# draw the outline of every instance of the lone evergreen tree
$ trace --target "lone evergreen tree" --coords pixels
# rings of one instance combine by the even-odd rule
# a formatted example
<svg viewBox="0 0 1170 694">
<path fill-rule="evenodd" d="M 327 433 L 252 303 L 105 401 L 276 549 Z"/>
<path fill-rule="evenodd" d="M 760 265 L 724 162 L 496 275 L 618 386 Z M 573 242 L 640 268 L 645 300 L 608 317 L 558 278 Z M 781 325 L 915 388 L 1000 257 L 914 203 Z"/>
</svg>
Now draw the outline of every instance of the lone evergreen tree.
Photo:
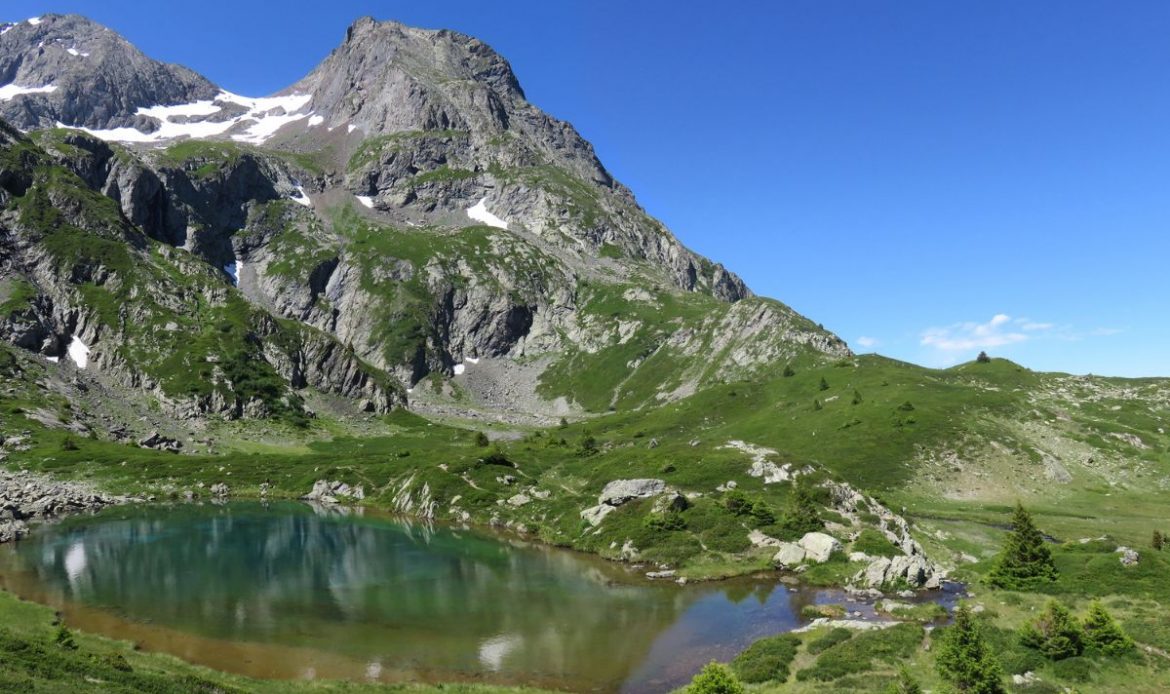
<svg viewBox="0 0 1170 694">
<path fill-rule="evenodd" d="M 1041 583 L 1054 581 L 1057 576 L 1055 565 L 1042 535 L 1035 525 L 1030 514 L 1018 502 L 1012 521 L 1012 530 L 1009 534 L 999 557 L 988 577 L 988 582 L 991 586 L 1007 589 L 1017 589 L 1033 587 Z"/>
<path fill-rule="evenodd" d="M 886 690 L 887 694 L 922 694 L 922 688 L 914 678 L 906 667 L 902 666 L 899 670 L 898 679 L 891 683 Z"/>
<path fill-rule="evenodd" d="M 830 387 L 825 377 L 821 377 L 819 385 L 819 389 L 822 391 L 827 391 Z"/>
<path fill-rule="evenodd" d="M 858 405 L 863 401 L 862 396 L 858 390 L 855 390 L 852 401 L 852 405 Z"/>
<path fill-rule="evenodd" d="M 1001 694 L 1005 693 L 1000 666 L 983 636 L 980 628 L 967 605 L 962 605 L 955 612 L 955 621 L 943 634 L 936 656 L 936 667 L 939 674 L 959 692 L 966 694 Z"/>
<path fill-rule="evenodd" d="M 1085 646 L 1110 656 L 1124 655 L 1134 649 L 1134 642 L 1120 627 L 1109 614 L 1099 600 L 1095 600 L 1090 603 L 1089 609 L 1083 621 L 1083 633 Z"/>
<path fill-rule="evenodd" d="M 1033 622 L 1025 625 L 1021 633 L 1021 643 L 1025 646 L 1039 651 L 1047 658 L 1054 661 L 1081 655 L 1085 649 L 1082 640 L 1082 628 L 1067 606 L 1054 599 L 1048 602 L 1044 612 Z"/>
<path fill-rule="evenodd" d="M 793 480 L 792 492 L 789 502 L 789 506 L 784 516 L 782 525 L 787 535 L 798 537 L 806 533 L 818 531 L 824 529 L 824 524 L 820 517 L 816 504 L 807 488 L 797 480 Z"/>
<path fill-rule="evenodd" d="M 711 662 L 702 669 L 685 689 L 685 694 L 742 694 L 746 691 L 741 683 L 727 666 L 716 662 Z"/>
<path fill-rule="evenodd" d="M 783 377 L 791 377 L 795 375 L 795 372 L 791 365 L 786 365 L 783 371 Z"/>
<path fill-rule="evenodd" d="M 989 363 L 992 361 L 988 354 L 984 351 L 981 351 L 977 357 L 976 360 L 977 363 Z"/>
</svg>

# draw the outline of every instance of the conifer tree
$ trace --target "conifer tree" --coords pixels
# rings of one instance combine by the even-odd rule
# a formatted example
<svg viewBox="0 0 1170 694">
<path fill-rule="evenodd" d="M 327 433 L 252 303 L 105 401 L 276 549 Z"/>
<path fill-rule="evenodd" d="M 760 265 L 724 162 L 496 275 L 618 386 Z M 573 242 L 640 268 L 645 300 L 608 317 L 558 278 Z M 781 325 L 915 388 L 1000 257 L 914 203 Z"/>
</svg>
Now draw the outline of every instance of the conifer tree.
<svg viewBox="0 0 1170 694">
<path fill-rule="evenodd" d="M 1021 504 L 1017 504 L 1012 523 L 1012 530 L 1009 534 L 1000 555 L 988 576 L 988 583 L 993 586 L 1006 589 L 1024 589 L 1055 580 L 1058 575 L 1050 552 L 1041 533 L 1036 527 L 1030 515 Z"/>
<path fill-rule="evenodd" d="M 1134 650 L 1134 642 L 1120 627 L 1109 614 L 1099 600 L 1095 600 L 1090 603 L 1089 609 L 1083 621 L 1084 643 L 1086 647 L 1111 656 L 1119 656 Z"/>
<path fill-rule="evenodd" d="M 792 491 L 788 507 L 783 520 L 783 526 L 787 534 L 793 536 L 800 536 L 806 533 L 818 531 L 824 528 L 817 506 L 806 486 L 794 479 L 792 483 Z"/>
<path fill-rule="evenodd" d="M 1160 531 L 1156 530 L 1153 533 L 1151 547 L 1157 551 L 1161 551 L 1165 544 L 1165 537 Z"/>
<path fill-rule="evenodd" d="M 981 629 L 967 606 L 963 605 L 956 610 L 954 623 L 943 633 L 936 657 L 936 668 L 941 676 L 962 694 L 1001 694 L 1005 692 L 1000 665 L 983 637 Z"/>
<path fill-rule="evenodd" d="M 1085 649 L 1082 640 L 1082 628 L 1067 606 L 1054 599 L 1048 602 L 1044 611 L 1034 622 L 1025 625 L 1021 634 L 1021 643 L 1040 652 L 1046 657 L 1054 661 L 1081 655 Z"/>
<path fill-rule="evenodd" d="M 922 688 L 914 678 L 906 667 L 902 666 L 899 670 L 898 679 L 890 684 L 886 691 L 889 694 L 922 694 Z"/>
<path fill-rule="evenodd" d="M 830 387 L 825 377 L 822 377 L 820 380 L 819 389 L 822 391 L 827 391 Z"/>
</svg>

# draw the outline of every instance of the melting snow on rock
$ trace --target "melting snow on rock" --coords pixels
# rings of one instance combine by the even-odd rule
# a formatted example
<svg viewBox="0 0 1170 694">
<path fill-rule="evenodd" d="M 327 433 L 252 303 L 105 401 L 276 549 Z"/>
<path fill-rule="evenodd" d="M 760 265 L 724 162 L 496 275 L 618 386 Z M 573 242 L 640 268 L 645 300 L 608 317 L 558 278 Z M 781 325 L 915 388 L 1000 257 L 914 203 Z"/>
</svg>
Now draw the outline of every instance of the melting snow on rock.
<svg viewBox="0 0 1170 694">
<path fill-rule="evenodd" d="M 488 211 L 486 205 L 486 196 L 474 206 L 467 209 L 467 214 L 471 219 L 493 227 L 504 229 L 508 229 L 508 223 Z"/>
<path fill-rule="evenodd" d="M 361 204 L 368 208 L 374 208 L 373 198 L 369 196 L 365 196 L 357 195 L 356 198 Z"/>
<path fill-rule="evenodd" d="M 43 20 L 39 17 L 32 17 L 27 20 L 28 24 L 35 26 L 41 24 Z"/>
<path fill-rule="evenodd" d="M 456 364 L 453 368 L 454 375 L 458 376 L 464 373 L 466 368 L 464 364 Z"/>
<path fill-rule="evenodd" d="M 67 351 L 69 357 L 78 367 L 83 369 L 87 367 L 90 350 L 90 348 L 76 336 L 73 336 Z"/>
<path fill-rule="evenodd" d="M 25 94 L 51 93 L 57 90 L 57 86 L 53 85 L 48 85 L 40 87 L 27 87 L 14 84 L 7 84 L 0 88 L 0 101 L 7 101 L 17 96 Z"/>
<path fill-rule="evenodd" d="M 311 200 L 307 195 L 302 187 L 298 186 L 297 189 L 297 195 L 291 197 L 292 200 L 304 206 L 309 207 L 313 206 Z"/>
<path fill-rule="evenodd" d="M 294 94 L 274 97 L 252 98 L 221 91 L 214 99 L 170 106 L 155 106 L 138 108 L 136 115 L 157 119 L 161 125 L 152 133 L 144 133 L 132 127 L 124 127 L 100 130 L 77 128 L 101 139 L 124 142 L 157 142 L 182 137 L 198 139 L 222 135 L 239 125 L 247 125 L 231 136 L 233 140 L 262 145 L 286 124 L 312 117 L 311 112 L 302 112 L 313 96 L 309 94 Z M 246 109 L 242 114 L 221 120 L 206 120 L 233 105 Z M 58 127 L 75 127 L 58 122 Z"/>
</svg>

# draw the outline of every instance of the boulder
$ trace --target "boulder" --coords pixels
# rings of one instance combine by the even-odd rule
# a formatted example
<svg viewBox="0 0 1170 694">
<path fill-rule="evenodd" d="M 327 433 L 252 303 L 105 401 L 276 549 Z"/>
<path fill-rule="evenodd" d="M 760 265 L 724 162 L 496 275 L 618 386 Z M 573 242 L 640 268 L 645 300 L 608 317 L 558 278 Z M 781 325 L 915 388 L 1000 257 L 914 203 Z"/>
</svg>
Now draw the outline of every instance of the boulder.
<svg viewBox="0 0 1170 694">
<path fill-rule="evenodd" d="M 841 550 L 841 543 L 835 538 L 827 534 L 818 532 L 811 532 L 805 534 L 798 542 L 799 546 L 804 550 L 809 560 L 819 563 L 827 562 L 832 552 Z"/>
<path fill-rule="evenodd" d="M 507 504 L 517 508 L 521 507 L 531 502 L 532 498 L 526 494 L 522 493 L 514 495 L 507 500 Z"/>
<path fill-rule="evenodd" d="M 605 504 L 599 504 L 599 505 L 585 509 L 580 513 L 581 517 L 588 522 L 591 526 L 595 527 L 601 523 L 608 514 L 616 510 L 616 507 Z"/>
<path fill-rule="evenodd" d="M 628 480 L 613 480 L 603 488 L 598 500 L 600 504 L 616 507 L 634 499 L 653 497 L 666 491 L 666 484 L 664 480 L 656 479 L 632 479 Z"/>
<path fill-rule="evenodd" d="M 805 560 L 806 556 L 805 550 L 801 547 L 793 543 L 781 543 L 779 551 L 774 555 L 772 561 L 777 567 L 786 568 L 791 568 L 799 564 Z"/>
<path fill-rule="evenodd" d="M 1140 560 L 1140 554 L 1135 550 L 1125 546 L 1119 546 L 1115 551 L 1120 554 L 1119 560 L 1122 565 L 1128 567 L 1137 565 Z"/>
<path fill-rule="evenodd" d="M 225 498 L 229 496 L 230 490 L 226 484 L 222 483 L 212 484 L 209 490 L 212 496 L 218 498 Z"/>
<path fill-rule="evenodd" d="M 680 512 L 686 510 L 690 505 L 686 497 L 675 491 L 670 491 L 662 495 L 656 499 L 652 508 L 652 513 L 659 514 L 664 514 L 672 512 Z"/>
<path fill-rule="evenodd" d="M 791 479 L 791 466 L 787 464 L 779 466 L 769 461 L 757 460 L 749 467 L 748 475 L 753 477 L 762 478 L 765 485 L 770 484 L 784 482 Z"/>
</svg>

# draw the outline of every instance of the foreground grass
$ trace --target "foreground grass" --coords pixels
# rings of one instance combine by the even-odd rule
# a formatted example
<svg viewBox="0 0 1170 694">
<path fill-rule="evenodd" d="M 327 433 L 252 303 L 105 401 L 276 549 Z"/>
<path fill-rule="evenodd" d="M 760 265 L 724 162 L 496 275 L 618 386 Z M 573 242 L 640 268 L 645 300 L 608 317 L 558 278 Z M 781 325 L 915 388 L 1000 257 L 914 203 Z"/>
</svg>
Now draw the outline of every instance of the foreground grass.
<svg viewBox="0 0 1170 694">
<path fill-rule="evenodd" d="M 461 694 L 491 694 L 499 692 L 537 692 L 531 689 L 461 684 L 426 685 L 416 684 L 373 684 L 329 681 L 270 681 L 245 678 L 191 665 L 171 656 L 138 652 L 132 644 L 68 630 L 58 622 L 52 609 L 20 600 L 5 591 L 0 591 L 0 691 L 72 694 L 87 691 L 171 694 L 213 693 L 234 694 L 252 693 L 365 692 L 453 692 Z"/>
</svg>

